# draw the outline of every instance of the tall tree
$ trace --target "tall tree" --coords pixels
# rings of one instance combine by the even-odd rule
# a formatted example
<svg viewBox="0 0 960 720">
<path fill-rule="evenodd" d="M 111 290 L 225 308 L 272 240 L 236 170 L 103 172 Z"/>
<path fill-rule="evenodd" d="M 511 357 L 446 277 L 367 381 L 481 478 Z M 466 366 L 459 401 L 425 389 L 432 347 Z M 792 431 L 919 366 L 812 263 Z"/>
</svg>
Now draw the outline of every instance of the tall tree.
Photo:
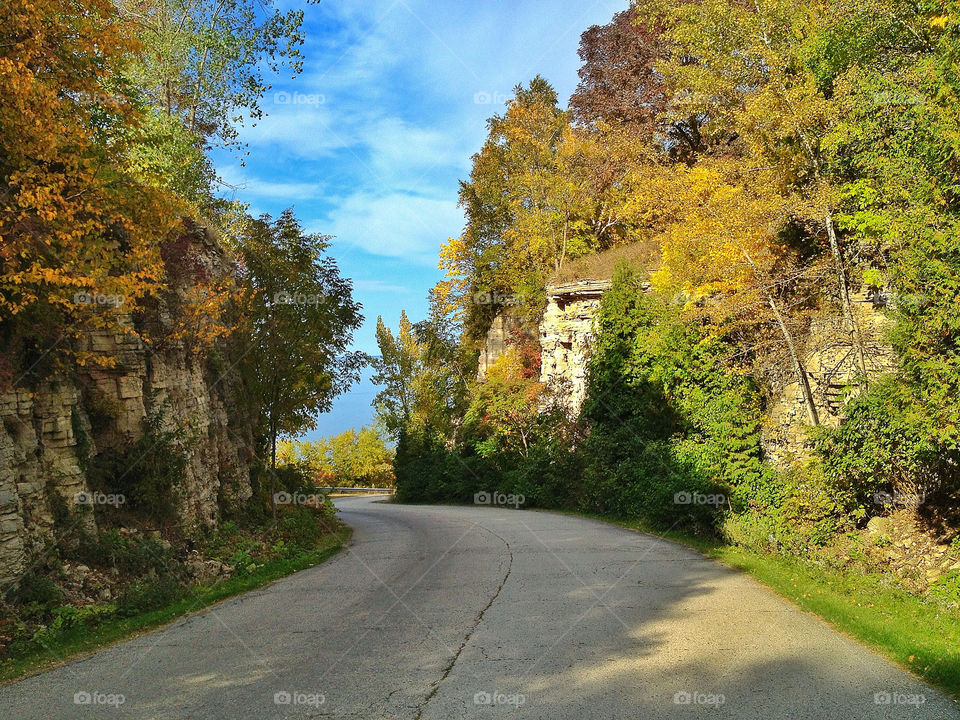
<svg viewBox="0 0 960 720">
<path fill-rule="evenodd" d="M 707 2 L 685 4 L 668 10 L 673 51 L 669 60 L 659 65 L 674 91 L 687 93 L 693 110 L 708 119 L 704 130 L 718 137 L 733 131 L 745 146 L 743 162 L 792 203 L 794 216 L 803 222 L 812 248 L 824 247 L 832 260 L 834 281 L 831 293 L 844 318 L 857 367 L 864 385 L 869 374 L 867 341 L 851 297 L 854 283 L 858 282 L 859 247 L 850 247 L 836 221 L 840 200 L 838 189 L 848 165 L 842 157 L 832 164 L 827 139 L 842 118 L 833 93 L 836 77 L 855 64 L 883 56 L 891 45 L 907 55 L 922 48 L 926 41 L 904 22 L 903 8 L 885 5 L 858 5 L 830 2 L 795 3 L 777 0 L 746 4 L 731 0 L 711 0 Z"/>
<path fill-rule="evenodd" d="M 773 328 L 788 358 L 802 396 L 809 424 L 819 425 L 819 416 L 797 340 L 798 327 L 802 329 L 815 295 L 817 266 L 804 265 L 783 234 L 790 216 L 790 206 L 781 196 L 749 175 L 744 175 L 734 161 L 720 161 L 712 163 L 703 162 L 692 168 L 662 172 L 659 181 L 649 186 L 651 204 L 656 204 L 665 215 L 667 230 L 662 239 L 662 265 L 652 280 L 661 290 L 684 293 L 693 306 L 714 319 L 715 330 L 723 334 L 746 331 L 752 338 L 762 337 L 766 328 Z"/>
<path fill-rule="evenodd" d="M 347 351 L 353 332 L 362 323 L 361 306 L 353 301 L 351 281 L 342 277 L 334 259 L 328 255 L 329 237 L 305 233 L 291 210 L 285 210 L 276 220 L 267 215 L 251 221 L 238 242 L 244 269 L 243 278 L 249 291 L 246 315 L 249 319 L 251 344 L 243 357 L 243 367 L 260 411 L 260 426 L 270 458 L 272 484 L 275 480 L 277 438 L 282 434 L 298 434 L 315 426 L 315 414 L 328 410 L 334 397 L 348 388 L 357 378 L 362 359 L 359 353 Z"/>
<path fill-rule="evenodd" d="M 5 39 L 0 49 L 0 184 L 0 321 L 7 346 L 13 347 L 12 336 L 26 334 L 37 337 L 36 355 L 56 354 L 72 345 L 65 337 L 79 337 L 85 327 L 121 327 L 121 316 L 137 308 L 138 302 L 161 287 L 163 276 L 159 245 L 176 224 L 179 205 L 175 199 L 123 171 L 121 155 L 130 142 L 125 130 L 143 117 L 131 98 L 133 91 L 119 80 L 125 57 L 138 46 L 107 0 L 11 0 L 0 7 Z M 98 297 L 123 298 L 123 302 L 99 303 L 84 300 Z M 51 328 L 49 347 L 40 346 L 43 328 Z M 97 360 L 74 347 L 81 361 Z"/>
<path fill-rule="evenodd" d="M 452 443 L 462 414 L 466 382 L 464 374 L 465 361 L 462 347 L 434 319 L 412 325 L 403 310 L 396 336 L 378 317 L 376 336 L 381 356 L 371 359 L 376 372 L 373 378 L 375 384 L 384 386 L 373 401 L 385 430 L 398 441 L 404 434 L 424 436 Z"/>
<path fill-rule="evenodd" d="M 270 87 L 264 76 L 265 71 L 276 73 L 283 67 L 295 75 L 303 68 L 299 47 L 304 43 L 300 29 L 303 17 L 303 10 L 280 11 L 268 0 L 121 0 L 118 4 L 121 15 L 130 20 L 147 50 L 129 70 L 132 81 L 147 95 L 152 105 L 171 117 L 177 118 L 190 133 L 204 140 L 229 145 L 237 144 L 237 124 L 242 123 L 245 114 L 255 121 L 262 116 L 261 100 Z"/>
<path fill-rule="evenodd" d="M 686 97 L 673 95 L 657 65 L 669 57 L 672 44 L 667 32 L 669 15 L 661 11 L 642 12 L 637 5 L 628 10 L 617 13 L 607 25 L 590 27 L 582 34 L 578 53 L 582 63 L 578 72 L 580 81 L 570 100 L 570 108 L 575 122 L 581 126 L 593 130 L 606 125 L 630 134 L 638 134 L 672 158 L 688 162 L 707 149 L 707 138 L 699 130 L 704 118 L 686 104 Z"/>
<path fill-rule="evenodd" d="M 543 299 L 543 285 L 569 261 L 624 238 L 616 205 L 626 197 L 622 182 L 624 173 L 611 172 L 605 160 L 605 149 L 585 134 L 574 133 L 567 113 L 558 108 L 556 92 L 539 75 L 526 86 L 518 86 L 505 114 L 490 118 L 488 139 L 479 153 L 474 156 L 470 180 L 461 183 L 460 202 L 468 219 L 461 237 L 449 240 L 441 251 L 441 265 L 449 277 L 436 289 L 443 303 L 462 306 L 469 339 L 476 339 L 485 332 L 498 306 L 472 302 L 477 293 L 490 293 L 495 297 L 509 297 L 531 316 L 539 312 Z"/>
</svg>

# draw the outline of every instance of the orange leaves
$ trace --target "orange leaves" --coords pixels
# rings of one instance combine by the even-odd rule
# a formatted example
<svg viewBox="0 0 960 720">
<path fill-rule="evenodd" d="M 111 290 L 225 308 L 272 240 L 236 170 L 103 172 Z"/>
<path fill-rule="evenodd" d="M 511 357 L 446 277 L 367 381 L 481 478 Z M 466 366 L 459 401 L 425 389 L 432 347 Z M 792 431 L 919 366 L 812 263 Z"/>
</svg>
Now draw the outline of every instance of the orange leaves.
<svg viewBox="0 0 960 720">
<path fill-rule="evenodd" d="M 467 420 L 481 424 L 506 447 L 515 449 L 525 455 L 537 426 L 537 412 L 545 392 L 545 386 L 529 374 L 522 351 L 514 346 L 510 346 L 493 364 L 488 367 L 483 379 L 476 387 L 467 415 Z"/>
<path fill-rule="evenodd" d="M 69 334 L 80 338 L 84 327 L 121 327 L 123 314 L 132 312 L 143 297 L 155 293 L 164 278 L 158 248 L 160 241 L 172 229 L 181 209 L 175 198 L 141 184 L 121 170 L 126 137 L 118 130 L 137 122 L 137 112 L 124 97 L 111 91 L 134 44 L 130 31 L 116 18 L 114 4 L 108 0 L 9 0 L 0 6 L 0 21 L 8 41 L 0 46 L 0 176 L 6 190 L 0 201 L 0 320 L 10 320 L 39 305 L 56 311 L 42 314 L 50 323 L 60 323 Z M 97 308 L 75 301 L 76 292 L 126 297 L 124 310 Z M 64 343 L 56 352 L 67 352 L 71 343 Z M 78 357 L 85 365 L 94 360 Z"/>
</svg>

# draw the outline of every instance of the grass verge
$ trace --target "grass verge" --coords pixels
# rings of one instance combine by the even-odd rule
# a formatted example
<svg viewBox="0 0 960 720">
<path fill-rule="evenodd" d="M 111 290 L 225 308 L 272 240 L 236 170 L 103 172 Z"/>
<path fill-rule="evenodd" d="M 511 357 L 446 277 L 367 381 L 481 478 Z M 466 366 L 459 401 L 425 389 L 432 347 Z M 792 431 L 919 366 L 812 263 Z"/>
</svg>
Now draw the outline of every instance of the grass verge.
<svg viewBox="0 0 960 720">
<path fill-rule="evenodd" d="M 293 557 L 272 560 L 258 567 L 248 575 L 228 578 L 212 586 L 195 586 L 167 606 L 128 618 L 108 618 L 91 627 L 81 625 L 65 630 L 54 638 L 46 647 L 7 661 L 0 665 L 0 682 L 7 682 L 54 667 L 80 656 L 165 625 L 241 593 L 267 585 L 280 578 L 323 562 L 337 553 L 348 541 L 352 531 L 346 528 L 324 537 L 315 549 Z"/>
<path fill-rule="evenodd" d="M 749 575 L 801 609 L 818 616 L 835 629 L 853 638 L 931 685 L 960 701 L 960 613 L 910 594 L 894 586 L 890 579 L 878 573 L 854 574 L 819 566 L 786 556 L 754 553 L 742 548 L 675 531 L 667 532 L 658 531 L 640 521 L 585 513 L 560 511 L 566 514 L 587 517 L 678 542 Z"/>
</svg>

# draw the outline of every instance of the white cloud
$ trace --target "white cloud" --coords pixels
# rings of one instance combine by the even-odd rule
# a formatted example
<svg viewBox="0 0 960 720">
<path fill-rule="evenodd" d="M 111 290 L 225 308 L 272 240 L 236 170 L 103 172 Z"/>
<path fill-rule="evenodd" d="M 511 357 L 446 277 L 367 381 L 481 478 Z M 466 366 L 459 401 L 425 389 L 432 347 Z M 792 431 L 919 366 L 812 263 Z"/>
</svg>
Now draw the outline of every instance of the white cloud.
<svg viewBox="0 0 960 720">
<path fill-rule="evenodd" d="M 377 293 L 402 294 L 410 294 L 415 291 L 409 287 L 389 283 L 379 280 L 353 280 L 353 288 L 360 291 Z"/>
<path fill-rule="evenodd" d="M 465 174 L 469 172 L 469 162 L 470 152 L 463 142 L 457 143 L 455 138 L 439 130 L 416 126 L 394 117 L 378 119 L 367 131 L 368 145 L 370 157 L 370 168 L 377 180 L 399 190 L 418 191 L 434 169 L 456 167 Z"/>
<path fill-rule="evenodd" d="M 374 255 L 403 258 L 418 264 L 436 265 L 439 246 L 449 237 L 458 235 L 464 223 L 463 214 L 454 201 L 394 192 L 382 196 L 360 191 L 335 203 L 335 208 L 327 218 L 316 223 L 316 230 L 337 237 L 338 257 L 351 247 L 359 248 Z"/>
<path fill-rule="evenodd" d="M 219 169 L 219 176 L 228 187 L 223 190 L 224 195 L 229 196 L 236 194 L 238 198 L 246 200 L 254 198 L 269 199 L 299 200 L 316 198 L 323 195 L 323 186 L 317 182 L 297 182 L 264 180 L 250 175 L 238 166 L 228 166 Z"/>
<path fill-rule="evenodd" d="M 324 98 L 324 104 L 277 104 L 267 101 L 262 105 L 266 115 L 254 125 L 249 125 L 240 130 L 240 138 L 256 149 L 257 154 L 263 153 L 265 148 L 280 148 L 296 156 L 317 158 L 330 155 L 346 145 L 344 134 L 337 130 L 337 120 Z M 303 95 L 318 94 L 306 89 L 297 89 Z"/>
</svg>

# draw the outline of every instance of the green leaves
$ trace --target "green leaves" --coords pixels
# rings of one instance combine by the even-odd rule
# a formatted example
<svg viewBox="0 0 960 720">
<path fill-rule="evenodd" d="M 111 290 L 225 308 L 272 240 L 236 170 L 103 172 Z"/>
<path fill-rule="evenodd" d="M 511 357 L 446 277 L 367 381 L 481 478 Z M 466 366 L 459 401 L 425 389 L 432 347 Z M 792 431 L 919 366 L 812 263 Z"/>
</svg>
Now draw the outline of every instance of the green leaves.
<svg viewBox="0 0 960 720">
<path fill-rule="evenodd" d="M 317 413 L 328 410 L 333 398 L 355 381 L 363 358 L 357 353 L 348 351 L 353 332 L 361 323 L 360 305 L 353 301 L 351 281 L 342 277 L 334 260 L 326 254 L 330 238 L 305 233 L 290 209 L 275 220 L 266 215 L 249 222 L 240 235 L 237 248 L 244 265 L 243 281 L 248 294 L 244 310 L 251 346 L 244 354 L 242 365 L 261 417 L 260 426 L 270 449 L 280 434 L 297 434 L 312 427 Z"/>
<path fill-rule="evenodd" d="M 120 15 L 135 24 L 144 50 L 128 70 L 132 82 L 145 93 L 151 105 L 166 115 L 178 118 L 186 129 L 203 143 L 210 141 L 229 146 L 238 144 L 236 125 L 246 117 L 256 120 L 263 116 L 261 101 L 270 87 L 264 76 L 265 69 L 275 73 L 286 67 L 295 77 L 303 67 L 300 51 L 303 39 L 300 29 L 303 17 L 302 10 L 281 11 L 274 8 L 272 0 L 155 0 L 145 5 L 132 0 L 123 0 L 119 5 Z"/>
<path fill-rule="evenodd" d="M 387 432 L 398 441 L 408 435 L 448 441 L 452 439 L 461 417 L 466 386 L 464 369 L 467 364 L 462 347 L 434 320 L 412 325 L 403 310 L 396 336 L 378 316 L 376 335 L 381 357 L 369 359 L 375 370 L 373 383 L 385 387 L 375 398 L 374 404 Z"/>
<path fill-rule="evenodd" d="M 686 478 L 687 490 L 721 487 L 740 488 L 753 488 L 763 473 L 759 441 L 760 397 L 748 381 L 725 367 L 727 350 L 722 344 L 703 335 L 698 327 L 685 320 L 681 308 L 643 290 L 642 275 L 622 265 L 616 272 L 612 288 L 604 296 L 597 324 L 598 334 L 591 363 L 590 387 L 583 414 L 594 424 L 584 449 L 588 466 L 601 467 L 618 458 L 628 464 L 645 457 L 652 467 L 633 481 L 642 485 L 654 482 L 656 476 L 677 474 L 676 483 Z"/>
<path fill-rule="evenodd" d="M 868 392 L 852 400 L 846 407 L 846 417 L 838 428 L 819 427 L 812 435 L 826 476 L 832 487 L 845 493 L 852 504 L 869 508 L 874 505 L 872 495 L 882 490 L 891 489 L 896 493 L 915 493 L 922 495 L 935 489 L 949 469 L 942 466 L 946 459 L 938 449 L 937 431 L 931 418 L 922 418 L 922 407 L 908 389 L 890 377 L 874 384 Z"/>
</svg>

